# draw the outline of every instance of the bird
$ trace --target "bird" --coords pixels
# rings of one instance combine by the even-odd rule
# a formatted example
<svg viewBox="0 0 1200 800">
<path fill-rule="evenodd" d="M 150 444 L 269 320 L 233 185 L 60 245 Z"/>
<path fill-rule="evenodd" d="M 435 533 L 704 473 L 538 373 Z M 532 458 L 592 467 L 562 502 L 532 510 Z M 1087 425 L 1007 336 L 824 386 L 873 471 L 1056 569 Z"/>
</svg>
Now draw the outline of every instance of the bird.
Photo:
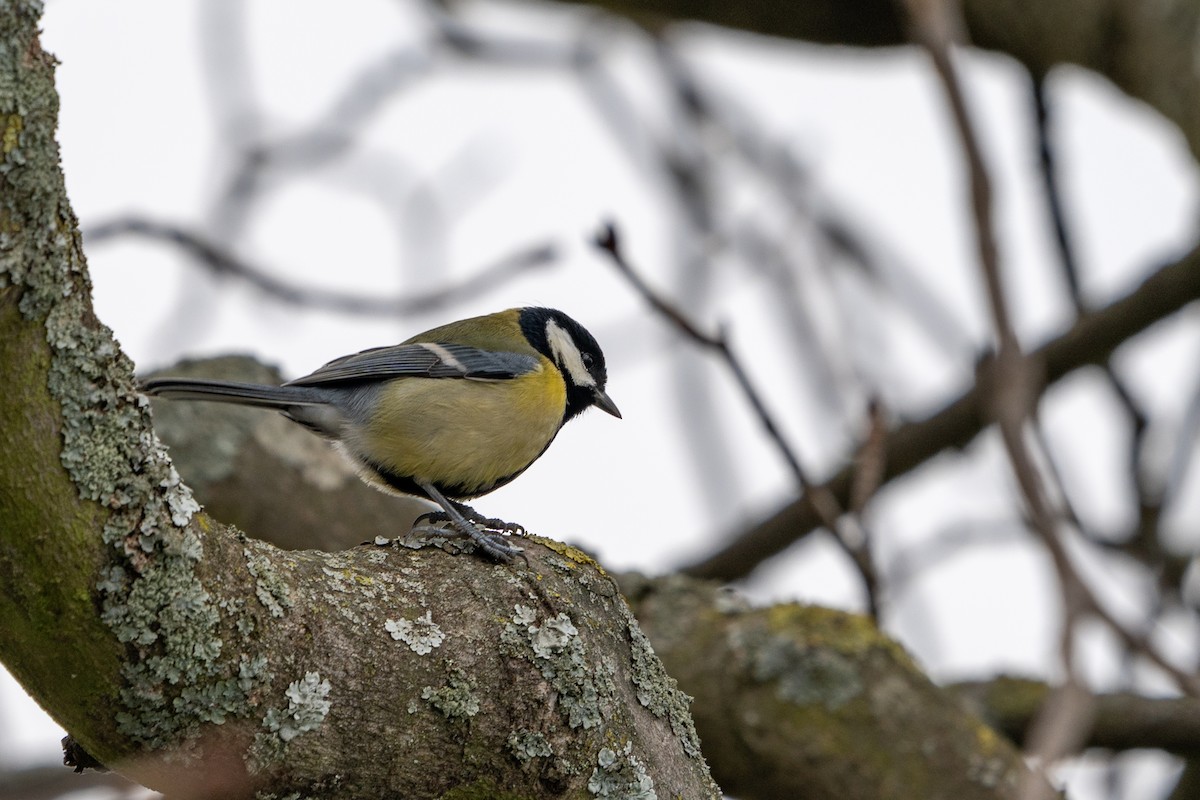
<svg viewBox="0 0 1200 800">
<path fill-rule="evenodd" d="M 519 526 L 481 516 L 465 503 L 513 481 L 546 451 L 564 424 L 593 406 L 619 419 L 622 414 L 606 392 L 607 370 L 604 356 L 595 338 L 580 324 L 560 310 L 530 306 L 459 320 L 426 331 L 396 345 L 373 348 L 332 360 L 309 374 L 278 386 L 159 376 L 141 383 L 145 394 L 171 399 L 214 401 L 272 409 L 333 443 L 367 484 L 386 492 L 429 499 L 443 510 L 422 516 L 413 531 L 444 521 L 496 561 L 509 562 L 523 549 L 507 542 L 504 533 L 522 530 Z"/>
</svg>

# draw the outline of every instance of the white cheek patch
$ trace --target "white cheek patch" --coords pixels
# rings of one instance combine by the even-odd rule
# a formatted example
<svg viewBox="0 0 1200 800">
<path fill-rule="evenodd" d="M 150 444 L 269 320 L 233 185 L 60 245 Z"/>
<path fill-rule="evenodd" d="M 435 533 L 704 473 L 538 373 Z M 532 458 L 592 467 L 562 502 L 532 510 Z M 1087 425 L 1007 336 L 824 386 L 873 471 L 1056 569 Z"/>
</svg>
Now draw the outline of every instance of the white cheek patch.
<svg viewBox="0 0 1200 800">
<path fill-rule="evenodd" d="M 555 361 L 568 375 L 574 385 L 582 387 L 595 387 L 595 380 L 584 364 L 581 354 L 571 335 L 551 319 L 546 324 L 546 336 Z"/>
</svg>

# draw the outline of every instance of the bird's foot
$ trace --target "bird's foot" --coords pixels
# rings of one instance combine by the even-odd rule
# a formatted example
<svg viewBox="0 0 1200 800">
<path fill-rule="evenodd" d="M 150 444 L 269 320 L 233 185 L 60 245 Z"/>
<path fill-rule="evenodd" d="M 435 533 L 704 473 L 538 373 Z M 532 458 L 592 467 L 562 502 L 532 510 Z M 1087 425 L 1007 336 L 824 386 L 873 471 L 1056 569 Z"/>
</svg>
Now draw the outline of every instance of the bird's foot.
<svg viewBox="0 0 1200 800">
<path fill-rule="evenodd" d="M 444 535 L 449 534 L 469 537 L 479 549 L 494 560 L 509 564 L 523 549 L 507 543 L 505 533 L 525 533 L 520 526 L 494 519 L 485 518 L 464 506 L 468 519 L 456 520 L 444 511 L 432 512 L 417 518 L 410 533 Z"/>
<path fill-rule="evenodd" d="M 507 534 L 523 536 L 527 535 L 527 531 L 518 523 L 509 522 L 496 518 L 485 517 L 467 505 L 462 505 L 459 510 L 470 520 L 483 529 L 493 533 Z"/>
</svg>

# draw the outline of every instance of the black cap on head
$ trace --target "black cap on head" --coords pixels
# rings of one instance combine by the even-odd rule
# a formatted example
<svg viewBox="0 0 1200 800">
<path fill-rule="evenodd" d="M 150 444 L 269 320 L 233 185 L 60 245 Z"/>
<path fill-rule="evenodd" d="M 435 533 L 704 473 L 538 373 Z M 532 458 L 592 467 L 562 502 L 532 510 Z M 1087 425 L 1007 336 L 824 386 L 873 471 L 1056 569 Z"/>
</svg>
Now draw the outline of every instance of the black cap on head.
<svg viewBox="0 0 1200 800">
<path fill-rule="evenodd" d="M 619 418 L 621 413 L 605 393 L 607 374 L 604 356 L 596 340 L 583 326 L 561 311 L 539 307 L 529 307 L 521 310 L 520 323 L 525 337 L 536 349 L 554 362 L 562 373 L 567 387 L 567 399 L 564 422 L 574 417 L 590 406 L 594 405 Z"/>
</svg>

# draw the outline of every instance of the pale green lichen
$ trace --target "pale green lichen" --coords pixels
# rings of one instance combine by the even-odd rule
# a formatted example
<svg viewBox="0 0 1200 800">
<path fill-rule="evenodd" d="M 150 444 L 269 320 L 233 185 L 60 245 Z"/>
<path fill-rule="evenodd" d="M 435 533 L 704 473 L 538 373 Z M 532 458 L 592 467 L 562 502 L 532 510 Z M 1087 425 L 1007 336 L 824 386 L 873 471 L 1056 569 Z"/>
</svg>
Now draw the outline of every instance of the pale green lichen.
<svg viewBox="0 0 1200 800">
<path fill-rule="evenodd" d="M 5 200 L 8 224 L 0 234 L 0 285 L 22 285 L 20 308 L 27 319 L 42 320 L 51 355 L 46 386 L 59 406 L 62 430 L 59 456 L 80 497 L 108 510 L 102 538 L 114 548 L 113 562 L 101 570 L 94 584 L 101 600 L 101 618 L 129 648 L 119 695 L 124 706 L 117 714 L 118 729 L 136 743 L 156 747 L 178 745 L 202 723 L 237 710 L 245 699 L 231 689 L 232 667 L 219 664 L 222 643 L 212 600 L 193 574 L 202 552 L 202 542 L 189 525 L 199 507 L 172 467 L 145 419 L 145 399 L 135 392 L 131 363 L 120 353 L 108 329 L 95 322 L 88 304 L 88 283 L 74 236 L 69 210 L 50 202 L 20 207 L 21 214 L 38 207 L 47 216 L 36 220 L 24 218 Z M 7 117 L 5 132 L 6 180 L 17 183 L 56 173 L 54 165 L 41 165 L 42 175 L 12 169 L 27 129 L 19 128 L 14 148 L 12 116 Z M 19 191 L 47 191 L 21 184 Z"/>
<path fill-rule="evenodd" d="M 536 622 L 537 614 L 533 608 L 518 603 L 514 607 L 514 614 L 512 620 L 514 624 L 522 626 L 528 626 Z"/>
<path fill-rule="evenodd" d="M 430 686 L 423 687 L 420 697 L 449 719 L 456 720 L 465 720 L 478 714 L 481 708 L 479 697 L 476 693 L 474 684 L 466 673 L 459 669 L 453 669 L 445 686 L 435 689 Z"/>
<path fill-rule="evenodd" d="M 511 654 L 530 659 L 559 695 L 558 707 L 565 712 L 570 727 L 587 729 L 598 728 L 603 722 L 602 708 L 612 702 L 615 692 L 611 665 L 595 664 L 588 658 L 578 630 L 565 612 L 538 624 L 535 610 L 517 603 L 513 615 L 501 633 L 501 643 Z"/>
<path fill-rule="evenodd" d="M 221 658 L 223 642 L 219 634 L 220 615 L 209 594 L 194 574 L 194 563 L 200 549 L 194 535 L 185 529 L 169 528 L 143 531 L 143 535 L 124 536 L 116 545 L 131 558 L 131 567 L 109 567 L 96 584 L 102 599 L 101 617 L 120 641 L 130 645 L 135 655 L 121 667 L 125 684 L 119 693 L 124 707 L 117 715 L 118 729 L 138 742 L 158 749 L 194 736 L 201 723 L 222 722 L 227 716 L 244 714 L 248 694 Z"/>
<path fill-rule="evenodd" d="M 390 634 L 393 639 L 404 642 L 415 653 L 422 655 L 429 654 L 434 649 L 440 647 L 446 636 L 437 624 L 432 621 L 431 611 L 427 610 L 422 616 L 414 620 L 410 620 L 403 618 L 397 620 L 389 619 L 385 620 L 385 628 Z"/>
<path fill-rule="evenodd" d="M 276 735 L 285 744 L 302 734 L 315 730 L 320 727 L 331 707 L 331 701 L 327 699 L 332 687 L 328 679 L 322 679 L 317 671 L 306 673 L 303 679 L 291 682 L 285 692 L 288 704 L 286 709 L 271 708 L 263 719 L 262 724 L 267 731 Z"/>
<path fill-rule="evenodd" d="M 631 651 L 631 681 L 634 685 L 639 703 L 657 717 L 666 718 L 687 756 L 694 758 L 701 758 L 700 743 L 689 708 L 692 698 L 677 688 L 677 682 L 667 674 L 665 669 L 637 621 L 630 612 L 627 622 Z"/>
<path fill-rule="evenodd" d="M 261 684 L 271 679 L 265 657 L 240 655 L 235 674 L 221 661 L 223 643 L 216 635 L 219 618 L 207 594 L 192 574 L 171 569 L 172 560 L 155 562 L 124 592 L 111 590 L 122 585 L 112 570 L 99 587 L 106 596 L 123 597 L 125 601 L 106 603 L 102 615 L 119 639 L 136 647 L 141 656 L 124 664 L 121 672 L 126 684 L 119 692 L 125 709 L 117 713 L 118 729 L 139 742 L 154 748 L 179 745 L 195 735 L 201 723 L 222 724 L 229 718 L 243 716 L 248 712 L 249 698 Z"/>
<path fill-rule="evenodd" d="M 257 629 L 253 615 L 245 613 L 246 601 L 241 598 L 222 598 L 217 603 L 218 609 L 232 616 L 235 620 L 235 629 L 243 636 L 249 636 Z"/>
<path fill-rule="evenodd" d="M 862 695 L 864 687 L 857 665 L 852 659 L 828 647 L 808 646 L 782 634 L 774 634 L 759 628 L 739 629 L 732 634 L 731 646 L 734 651 L 744 653 L 750 660 L 752 678 L 762 683 L 775 682 L 777 697 L 799 706 L 818 705 L 834 712 Z"/>
<path fill-rule="evenodd" d="M 570 648 L 572 644 L 578 641 L 578 631 L 565 611 L 558 614 L 541 625 L 529 625 L 528 630 L 531 635 L 530 641 L 534 654 L 541 659 L 549 659 L 562 653 Z"/>
<path fill-rule="evenodd" d="M 251 550 L 250 542 L 242 549 L 249 573 L 255 578 L 255 592 L 258 599 L 273 617 L 279 618 L 284 616 L 287 609 L 292 607 L 287 582 L 278 574 L 269 558 L 262 554 Z M 254 547 L 266 547 L 256 543 Z"/>
<path fill-rule="evenodd" d="M 544 735 L 535 731 L 512 731 L 507 740 L 508 748 L 518 760 L 524 763 L 536 758 L 544 758 L 554 756 L 553 748 Z"/>
<path fill-rule="evenodd" d="M 131 657 L 122 667 L 123 686 L 119 692 L 123 707 L 116 715 L 118 730 L 137 743 L 156 749 L 170 746 L 184 752 L 186 742 L 197 734 L 201 723 L 220 724 L 230 717 L 249 714 L 249 698 L 263 670 L 247 668 L 244 655 L 238 666 L 221 659 L 224 647 L 220 632 L 220 609 L 194 572 L 203 554 L 202 540 L 188 523 L 197 507 L 169 464 L 164 464 L 156 487 L 166 492 L 143 494 L 139 514 L 131 504 L 110 515 L 102 536 L 116 550 L 121 562 L 104 569 L 95 585 L 101 600 L 101 616 L 118 640 L 131 646 Z M 110 506 L 130 501 L 138 494 L 126 488 L 118 502 L 110 498 Z M 149 449 L 152 462 L 162 449 L 153 447 Z"/>
<path fill-rule="evenodd" d="M 261 655 L 252 657 L 242 654 L 239 659 L 238 686 L 243 692 L 248 693 L 255 689 L 261 682 L 273 680 L 274 675 L 267 669 L 268 662 L 265 656 Z"/>
<path fill-rule="evenodd" d="M 289 743 L 301 735 L 316 730 L 321 727 L 332 705 L 328 697 L 332 687 L 329 680 L 321 678 L 319 672 L 309 671 L 301 679 L 291 682 L 285 692 L 287 708 L 271 707 L 261 720 L 262 730 L 257 732 L 253 742 L 244 755 L 244 762 L 250 775 L 254 775 L 265 771 L 285 758 Z"/>
<path fill-rule="evenodd" d="M 602 747 L 597 756 L 597 765 L 589 778 L 587 788 L 592 795 L 601 798 L 612 798 L 616 800 L 657 800 L 654 783 L 641 761 L 632 753 L 632 742 L 627 742 L 621 751 L 616 751 L 608 747 Z"/>
</svg>

